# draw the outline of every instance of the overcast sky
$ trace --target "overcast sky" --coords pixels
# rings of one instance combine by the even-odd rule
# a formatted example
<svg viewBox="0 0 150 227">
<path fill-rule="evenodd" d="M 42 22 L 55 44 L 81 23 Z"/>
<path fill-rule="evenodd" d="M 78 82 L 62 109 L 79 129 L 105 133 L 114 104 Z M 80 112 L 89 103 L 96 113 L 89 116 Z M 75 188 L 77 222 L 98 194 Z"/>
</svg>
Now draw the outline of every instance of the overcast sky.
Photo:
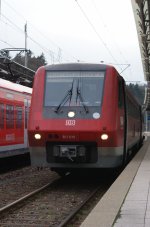
<svg viewBox="0 0 150 227">
<path fill-rule="evenodd" d="M 33 52 L 35 56 L 39 55 L 43 52 L 49 64 L 54 63 L 59 61 L 64 62 L 78 62 L 76 61 L 98 63 L 103 62 L 107 64 L 112 63 L 117 69 L 120 72 L 126 68 L 129 63 L 130 67 L 121 74 L 126 81 L 144 81 L 144 77 L 143 73 L 140 53 L 135 23 L 130 0 L 64 0 L 1 0 L 0 31 L 0 49 L 12 47 L 20 48 L 24 48 L 25 44 L 24 26 L 27 21 L 27 31 L 28 35 L 27 44 L 27 48 Z"/>
</svg>

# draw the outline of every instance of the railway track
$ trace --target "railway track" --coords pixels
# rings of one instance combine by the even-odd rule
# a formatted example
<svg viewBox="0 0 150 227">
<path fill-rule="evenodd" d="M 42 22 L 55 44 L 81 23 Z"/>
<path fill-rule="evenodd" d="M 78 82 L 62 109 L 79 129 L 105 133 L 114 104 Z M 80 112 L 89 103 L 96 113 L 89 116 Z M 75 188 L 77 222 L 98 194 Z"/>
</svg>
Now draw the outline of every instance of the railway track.
<svg viewBox="0 0 150 227">
<path fill-rule="evenodd" d="M 107 180 L 107 182 L 103 180 L 100 182 L 95 182 L 91 181 L 90 183 L 82 180 L 71 179 L 69 177 L 56 179 L 51 183 L 46 185 L 34 191 L 26 196 L 24 196 L 16 201 L 0 209 L 0 226 L 5 227 L 3 226 L 12 227 L 18 226 L 27 227 L 25 226 L 32 227 L 37 227 L 61 226 L 66 226 L 67 224 L 72 218 L 90 198 L 94 196 L 97 191 L 100 191 L 100 195 L 102 196 L 112 183 L 113 179 Z"/>
<path fill-rule="evenodd" d="M 0 177 L 0 208 L 4 207 L 9 204 L 22 197 L 37 189 L 42 187 L 42 186 L 47 184 L 53 181 L 58 175 L 48 169 L 44 169 L 39 171 L 36 168 L 26 167 L 25 168 L 9 172 L 10 173 L 1 174 Z"/>
<path fill-rule="evenodd" d="M 1 215 L 6 212 L 8 211 L 12 208 L 13 208 L 20 203 L 23 202 L 29 198 L 35 195 L 43 190 L 47 188 L 55 182 L 55 180 L 52 182 L 47 184 L 32 192 L 24 196 L 19 199 L 18 199 L 11 203 L 1 208 L 0 209 L 0 215 Z"/>
<path fill-rule="evenodd" d="M 84 201 L 83 200 L 81 204 L 80 204 L 63 220 L 62 221 L 59 225 L 58 227 L 64 227 L 70 224 L 71 222 L 75 217 L 88 202 L 96 195 L 99 190 L 100 192 L 100 187 L 99 185 L 96 189 L 91 192 L 89 196 L 86 197 Z M 105 193 L 102 191 L 101 194 L 101 196 Z M 73 223 L 75 222 L 77 221 L 73 221 Z"/>
</svg>

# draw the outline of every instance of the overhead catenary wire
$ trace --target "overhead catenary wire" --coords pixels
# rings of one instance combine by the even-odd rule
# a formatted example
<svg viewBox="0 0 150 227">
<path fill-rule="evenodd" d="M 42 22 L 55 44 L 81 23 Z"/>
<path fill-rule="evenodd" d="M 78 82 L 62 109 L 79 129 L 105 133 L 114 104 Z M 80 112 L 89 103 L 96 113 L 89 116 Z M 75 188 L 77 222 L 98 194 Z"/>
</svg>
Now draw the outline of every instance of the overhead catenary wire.
<svg viewBox="0 0 150 227">
<path fill-rule="evenodd" d="M 7 26 L 9 26 L 18 31 L 24 35 L 24 30 L 19 27 L 8 18 L 2 14 L 2 17 L 10 23 L 8 24 L 7 22 Z M 53 52 L 47 48 L 43 46 L 38 42 L 34 40 L 31 36 L 28 35 L 27 37 L 33 42 L 40 47 L 43 51 L 48 53 L 48 55 L 49 53 L 52 59 L 52 54 L 52 52 L 54 56 L 54 53 L 55 52 Z M 9 46 L 13 47 L 15 46 L 12 46 L 10 43 Z M 9 43 L 5 41 L 6 45 L 7 44 Z M 3 23 L 5 23 L 4 19 L 3 21 L 2 19 Z M 54 60 L 53 61 L 54 64 Z M 54 57 L 53 58 L 54 59 Z"/>
<path fill-rule="evenodd" d="M 28 35 L 28 39 L 29 39 L 36 44 L 44 51 L 50 54 L 51 56 L 52 63 L 55 63 L 53 62 L 54 60 L 54 52 L 43 46 L 38 42 Z"/>
<path fill-rule="evenodd" d="M 1 0 L 0 1 L 0 19 L 1 17 Z"/>
<path fill-rule="evenodd" d="M 77 0 L 76 1 L 77 3 L 80 8 L 80 9 L 88 21 L 88 23 L 89 23 L 96 34 L 101 42 L 107 50 L 115 62 L 117 63 L 117 61 L 110 50 L 107 45 L 104 41 L 102 37 L 100 36 L 95 27 L 91 22 L 90 20 L 77 1 Z M 55 55 L 55 53 L 51 50 L 50 50 L 46 47 L 45 47 L 41 44 L 39 42 L 35 41 L 35 39 L 31 37 L 31 34 L 29 38 L 29 35 L 28 38 L 37 45 L 43 50 L 47 52 L 51 56 L 51 60 L 54 61 Z M 60 48 L 57 44 L 52 41 L 52 40 L 45 38 L 47 37 L 43 35 L 39 30 L 40 29 L 35 28 L 35 26 L 34 26 L 29 22 L 36 31 L 38 31 L 39 34 L 43 37 L 48 40 L 50 40 L 50 42 L 58 48 L 58 50 L 62 50 L 62 48 Z M 18 15 L 24 20 L 27 21 L 23 15 L 21 14 L 15 9 L 6 1 L 4 0 L 5 4 Z M 20 28 L 8 18 L 3 15 L 9 22 L 10 23 L 22 33 L 24 34 L 24 31 Z M 73 56 L 72 56 L 74 60 L 79 61 L 81 60 L 79 60 Z"/>
<path fill-rule="evenodd" d="M 69 52 L 63 49 L 55 42 L 49 38 L 48 38 L 38 29 L 37 29 L 35 25 L 34 25 L 26 18 L 12 6 L 5 0 L 2 1 L 17 15 L 24 21 L 24 25 L 27 21 L 29 26 L 30 24 L 33 30 L 33 28 L 44 38 L 49 42 L 51 42 L 58 50 L 58 56 L 60 53 L 60 49 L 62 54 L 62 50 L 63 52 L 64 53 L 72 58 L 76 61 L 78 61 L 78 59 L 69 53 L 67 53 Z M 36 42 L 34 38 L 30 36 L 30 37 L 34 43 L 44 50 L 45 48 L 45 50 L 48 49 L 47 51 L 48 55 L 49 53 L 52 59 L 53 58 L 53 63 L 54 61 L 54 60 L 58 58 L 57 55 L 55 59 L 55 57 L 56 53 L 54 51 L 50 50 L 46 47 L 45 47 L 41 44 L 38 42 Z M 23 33 L 25 32 L 22 29 Z M 67 59 L 66 61 L 68 61 Z M 53 54 L 53 57 L 52 56 Z M 65 61 L 65 58 L 64 59 Z"/>
<path fill-rule="evenodd" d="M 1 18 L 2 17 L 6 20 L 12 25 L 20 32 L 24 34 L 24 30 L 22 29 L 13 22 L 7 17 L 5 15 L 1 14 Z M 4 22 L 4 21 L 3 20 L 3 22 Z M 7 23 L 7 25 L 8 25 L 8 24 Z"/>
<path fill-rule="evenodd" d="M 61 48 L 54 42 L 50 39 L 45 36 L 40 30 L 35 27 L 32 23 L 28 22 L 30 25 L 31 23 L 32 28 L 34 27 L 35 30 L 43 37 L 47 40 L 49 41 L 58 48 L 58 57 L 57 57 L 55 52 L 44 46 L 42 42 L 42 44 L 33 38 L 32 35 L 31 36 L 29 32 L 28 39 L 29 39 L 39 47 L 51 57 L 51 61 L 53 64 L 55 60 L 58 61 L 57 59 L 59 58 L 59 54 L 62 53 L 62 48 Z M 117 59 L 114 56 L 104 40 L 97 31 L 95 27 L 90 20 L 87 15 L 83 10 L 77 1 L 78 0 L 75 0 L 79 6 L 80 8 L 80 9 L 90 24 L 90 25 L 98 37 L 98 38 L 100 41 L 102 43 L 109 53 L 110 57 L 111 56 L 115 63 L 117 63 Z M 15 9 L 5 0 L 3 0 L 6 5 L 18 15 L 24 20 L 22 21 L 27 21 L 23 15 Z M 24 35 L 24 30 L 20 28 L 13 22 L 9 19 L 9 23 L 12 24 L 10 25 L 15 27 L 15 29 L 16 29 Z M 74 60 L 80 62 L 76 57 L 72 56 L 68 53 Z M 8 18 L 4 16 L 7 21 Z M 63 50 L 63 52 L 67 52 Z M 10 26 L 9 24 L 8 26 Z"/>
<path fill-rule="evenodd" d="M 95 0 L 91 0 L 91 2 L 94 7 L 96 13 L 98 17 L 102 23 L 105 30 L 110 34 L 111 38 L 112 41 L 113 39 L 113 43 L 118 51 L 120 55 L 127 65 L 128 63 L 128 62 L 126 58 L 120 49 L 120 48 L 117 43 L 108 26 L 102 17 L 102 16 L 99 12 L 97 6 L 96 8 Z"/>
<path fill-rule="evenodd" d="M 0 39 L 0 43 L 1 42 L 7 45 L 12 48 L 16 48 L 14 46 L 5 41 Z"/>
<path fill-rule="evenodd" d="M 103 39 L 97 31 L 95 27 L 92 22 L 91 22 L 89 18 L 81 6 L 78 2 L 78 0 L 75 0 L 75 1 L 77 4 L 80 10 L 84 16 L 91 27 L 97 36 L 99 40 L 103 45 L 106 49 L 109 54 L 115 62 L 115 63 L 119 64 L 118 63 L 116 59 L 113 55 L 111 51 Z"/>
</svg>

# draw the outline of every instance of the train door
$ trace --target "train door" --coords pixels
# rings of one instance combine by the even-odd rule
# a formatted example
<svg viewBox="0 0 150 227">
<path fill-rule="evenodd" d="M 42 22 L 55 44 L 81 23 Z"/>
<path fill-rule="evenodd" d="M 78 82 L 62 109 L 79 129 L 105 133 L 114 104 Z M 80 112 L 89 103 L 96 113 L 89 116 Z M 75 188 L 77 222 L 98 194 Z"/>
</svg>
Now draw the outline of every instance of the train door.
<svg viewBox="0 0 150 227">
<path fill-rule="evenodd" d="M 24 99 L 24 146 L 27 147 L 28 147 L 28 137 L 27 133 L 28 121 L 29 112 L 30 104 L 30 100 L 26 99 Z"/>
<path fill-rule="evenodd" d="M 126 161 L 127 157 L 127 110 L 126 103 L 125 86 L 125 82 L 122 77 L 119 77 L 119 100 L 118 105 L 120 113 L 120 125 L 122 125 L 123 131 L 122 138 L 123 136 L 123 165 Z"/>
</svg>

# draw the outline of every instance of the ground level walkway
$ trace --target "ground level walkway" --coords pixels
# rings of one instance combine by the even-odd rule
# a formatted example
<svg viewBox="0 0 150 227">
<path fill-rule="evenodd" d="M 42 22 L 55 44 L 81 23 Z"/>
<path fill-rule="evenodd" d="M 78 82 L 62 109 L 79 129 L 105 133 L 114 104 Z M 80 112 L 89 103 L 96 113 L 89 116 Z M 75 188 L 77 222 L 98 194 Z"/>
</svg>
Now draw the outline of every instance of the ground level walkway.
<svg viewBox="0 0 150 227">
<path fill-rule="evenodd" d="M 111 226 L 118 227 L 150 227 L 150 139 L 148 136 L 143 146 L 133 159 L 127 166 L 110 188 L 105 194 L 100 201 L 85 220 L 80 227 L 113 227 Z"/>
</svg>

